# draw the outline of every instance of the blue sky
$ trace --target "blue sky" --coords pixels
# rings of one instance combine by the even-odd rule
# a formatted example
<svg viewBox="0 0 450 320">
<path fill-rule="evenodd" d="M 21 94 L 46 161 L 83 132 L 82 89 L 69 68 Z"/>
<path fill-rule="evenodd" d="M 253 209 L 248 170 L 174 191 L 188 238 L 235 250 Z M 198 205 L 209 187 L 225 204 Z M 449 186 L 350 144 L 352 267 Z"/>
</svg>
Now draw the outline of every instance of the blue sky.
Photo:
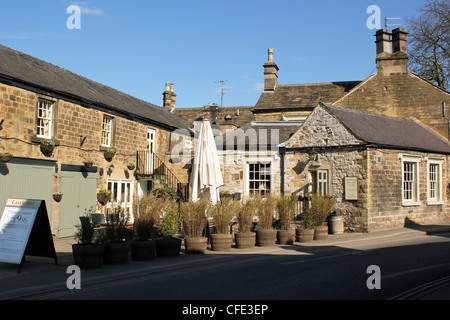
<svg viewBox="0 0 450 320">
<path fill-rule="evenodd" d="M 279 84 L 287 84 L 355 80 L 363 80 L 375 71 L 375 57 L 374 30 L 370 30 L 366 23 L 371 14 L 366 12 L 369 5 L 376 5 L 381 9 L 382 27 L 385 17 L 401 17 L 402 26 L 406 26 L 404 18 L 413 16 L 423 4 L 424 0 L 318 0 L 314 1 L 292 0 L 124 0 L 92 0 L 80 1 L 58 0 L 0 0 L 0 44 L 31 55 L 144 100 L 161 106 L 166 81 L 173 83 L 177 98 L 176 107 L 200 107 L 209 103 L 220 103 L 220 80 L 226 80 L 227 93 L 223 100 L 224 106 L 255 105 L 262 91 L 263 65 L 267 60 L 267 48 L 274 48 L 274 60 L 279 68 Z M 81 9 L 80 29 L 69 29 L 66 22 L 73 14 L 65 12 L 73 3 Z"/>
</svg>

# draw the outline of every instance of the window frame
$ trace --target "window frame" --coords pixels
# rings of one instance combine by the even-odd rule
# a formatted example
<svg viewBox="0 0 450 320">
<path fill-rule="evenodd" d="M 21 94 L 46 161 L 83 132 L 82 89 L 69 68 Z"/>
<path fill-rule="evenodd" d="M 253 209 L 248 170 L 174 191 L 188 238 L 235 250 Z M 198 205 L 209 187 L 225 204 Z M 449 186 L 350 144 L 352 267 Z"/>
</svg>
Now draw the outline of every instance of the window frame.
<svg viewBox="0 0 450 320">
<path fill-rule="evenodd" d="M 402 206 L 420 206 L 420 191 L 419 187 L 420 171 L 420 166 L 421 156 L 405 155 L 401 155 L 401 192 Z M 411 199 L 405 197 L 405 173 L 406 175 L 405 168 L 405 164 L 412 164 L 414 169 L 412 172 L 413 176 L 413 180 L 406 180 L 411 182 Z"/>
<path fill-rule="evenodd" d="M 107 190 L 111 192 L 110 200 L 107 205 L 107 208 L 115 208 L 119 206 L 128 210 L 129 218 L 132 223 L 133 219 L 133 203 L 134 191 L 133 180 L 125 179 L 107 179 Z M 124 195 L 126 199 L 123 202 L 122 195 Z M 121 189 L 125 186 L 124 190 Z M 126 187 L 128 184 L 129 188 Z"/>
<path fill-rule="evenodd" d="M 444 204 L 443 197 L 443 180 L 442 182 L 443 174 L 443 167 L 444 159 L 440 158 L 426 158 L 427 172 L 427 205 L 440 205 Z M 431 166 L 436 166 L 436 179 L 435 196 L 433 199 L 431 196 L 431 192 L 432 190 L 431 185 L 432 181 L 430 176 L 431 172 Z"/>
<path fill-rule="evenodd" d="M 36 111 L 36 116 L 35 137 L 43 139 L 53 139 L 54 129 L 54 120 L 55 116 L 56 102 L 51 100 L 39 97 L 38 99 Z M 40 117 L 41 105 L 45 103 L 49 107 L 50 111 L 50 117 Z M 39 133 L 41 132 L 40 128 L 43 130 L 47 129 L 48 133 L 47 135 Z M 40 126 L 40 118 L 43 122 L 48 121 L 46 125 L 44 124 Z"/>
<path fill-rule="evenodd" d="M 246 160 L 245 170 L 244 174 L 245 180 L 245 196 L 251 196 L 257 193 L 253 193 L 250 191 L 256 191 L 256 188 L 250 188 L 251 181 L 258 182 L 266 181 L 266 183 L 269 182 L 269 187 L 264 189 L 266 195 L 268 193 L 273 193 L 273 181 L 274 183 L 273 176 L 273 163 L 274 165 L 273 159 L 269 158 L 260 158 L 250 159 L 252 158 Z M 255 178 L 251 179 L 250 178 L 251 169 L 250 165 L 268 165 L 268 174 L 263 175 L 269 179 L 261 180 L 259 177 L 257 181 Z M 258 172 L 261 173 L 261 166 Z"/>
<path fill-rule="evenodd" d="M 100 146 L 108 148 L 113 147 L 113 135 L 114 121 L 114 117 L 105 114 L 102 119 L 101 133 L 101 137 Z M 105 130 L 105 120 L 109 120 L 109 124 L 107 125 L 109 130 Z M 104 143 L 104 138 L 108 139 L 107 143 Z M 106 132 L 107 138 L 105 135 Z"/>
</svg>

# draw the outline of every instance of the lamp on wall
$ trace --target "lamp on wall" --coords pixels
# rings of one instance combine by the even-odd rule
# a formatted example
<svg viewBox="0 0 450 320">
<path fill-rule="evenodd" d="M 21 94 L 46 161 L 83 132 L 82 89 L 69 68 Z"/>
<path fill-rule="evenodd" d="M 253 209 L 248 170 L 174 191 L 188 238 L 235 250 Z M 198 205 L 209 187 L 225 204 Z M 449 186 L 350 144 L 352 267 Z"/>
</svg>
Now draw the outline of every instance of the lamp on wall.
<svg viewBox="0 0 450 320">
<path fill-rule="evenodd" d="M 319 167 L 321 164 L 319 158 L 319 154 L 313 150 L 312 151 L 308 153 L 309 157 L 310 165 L 310 167 Z"/>
</svg>

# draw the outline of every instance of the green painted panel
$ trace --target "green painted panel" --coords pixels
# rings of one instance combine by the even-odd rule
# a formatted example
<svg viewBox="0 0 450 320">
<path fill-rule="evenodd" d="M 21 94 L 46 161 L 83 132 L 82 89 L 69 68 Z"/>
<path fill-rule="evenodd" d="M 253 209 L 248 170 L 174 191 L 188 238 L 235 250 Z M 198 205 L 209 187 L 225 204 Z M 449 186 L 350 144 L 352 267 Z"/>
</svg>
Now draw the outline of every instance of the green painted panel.
<svg viewBox="0 0 450 320">
<path fill-rule="evenodd" d="M 60 237 L 64 237 L 73 236 L 76 231 L 76 226 L 79 225 L 79 217 L 85 215 L 85 210 L 89 210 L 93 206 L 95 209 L 96 199 L 97 176 L 95 172 L 85 172 L 63 171 L 61 173 L 61 192 L 63 193 L 63 197 L 60 203 L 59 236 Z"/>
<path fill-rule="evenodd" d="M 0 216 L 2 215 L 7 198 L 19 198 L 30 199 L 45 200 L 50 221 L 51 221 L 52 190 L 53 182 L 53 175 L 55 171 L 55 162 L 26 159 L 12 159 L 9 163 L 0 163 Z"/>
</svg>

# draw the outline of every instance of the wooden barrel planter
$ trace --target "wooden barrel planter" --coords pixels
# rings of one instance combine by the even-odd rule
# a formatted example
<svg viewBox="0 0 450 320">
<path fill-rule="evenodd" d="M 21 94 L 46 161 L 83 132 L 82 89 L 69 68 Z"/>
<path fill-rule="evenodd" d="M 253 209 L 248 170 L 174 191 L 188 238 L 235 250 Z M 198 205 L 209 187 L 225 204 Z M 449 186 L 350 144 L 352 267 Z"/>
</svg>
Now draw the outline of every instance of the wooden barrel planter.
<svg viewBox="0 0 450 320">
<path fill-rule="evenodd" d="M 255 247 L 256 239 L 256 233 L 252 232 L 248 233 L 236 233 L 235 235 L 235 239 L 236 247 L 242 249 L 250 248 L 254 248 Z"/>
<path fill-rule="evenodd" d="M 264 247 L 273 246 L 276 244 L 277 236 L 277 230 L 257 230 L 256 233 L 256 245 Z"/>
<path fill-rule="evenodd" d="M 133 241 L 130 248 L 131 254 L 131 260 L 136 261 L 145 261 L 154 259 L 156 256 L 156 241 Z"/>
<path fill-rule="evenodd" d="M 103 263 L 104 251 L 105 245 L 95 244 L 86 245 L 84 244 L 73 244 L 72 249 L 74 264 L 83 269 L 88 269 L 101 267 Z"/>
<path fill-rule="evenodd" d="M 314 229 L 308 229 L 304 228 L 306 229 L 296 229 L 295 233 L 296 241 L 304 243 L 305 242 L 309 242 L 314 240 Z"/>
<path fill-rule="evenodd" d="M 232 245 L 233 239 L 232 234 L 211 234 L 211 249 L 214 251 L 223 251 L 230 250 Z"/>
<path fill-rule="evenodd" d="M 326 240 L 328 237 L 328 226 L 319 226 L 314 229 L 314 240 Z"/>
<path fill-rule="evenodd" d="M 278 230 L 277 233 L 277 243 L 283 245 L 290 245 L 294 244 L 295 236 L 295 230 Z"/>
<path fill-rule="evenodd" d="M 162 238 L 157 240 L 156 250 L 157 256 L 158 257 L 168 258 L 171 257 L 175 257 L 179 256 L 179 252 L 180 254 L 182 240 L 178 238 Z"/>
<path fill-rule="evenodd" d="M 206 253 L 207 245 L 207 239 L 206 237 L 203 237 L 199 238 L 187 238 L 183 241 L 185 241 L 185 249 L 186 253 L 191 254 L 204 254 Z"/>
<path fill-rule="evenodd" d="M 129 262 L 130 243 L 128 242 L 119 242 L 117 243 L 110 243 L 105 245 L 104 258 L 104 260 L 103 260 L 105 264 L 124 264 Z"/>
</svg>

